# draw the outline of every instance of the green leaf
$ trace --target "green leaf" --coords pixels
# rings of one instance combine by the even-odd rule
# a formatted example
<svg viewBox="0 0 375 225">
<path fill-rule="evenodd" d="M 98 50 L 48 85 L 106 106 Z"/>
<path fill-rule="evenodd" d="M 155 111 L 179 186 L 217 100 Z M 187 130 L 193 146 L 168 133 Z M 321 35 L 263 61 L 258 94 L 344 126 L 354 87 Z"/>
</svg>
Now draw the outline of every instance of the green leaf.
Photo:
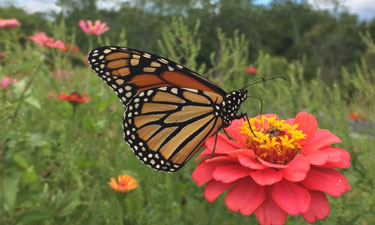
<svg viewBox="0 0 375 225">
<path fill-rule="evenodd" d="M 25 102 L 31 105 L 32 106 L 36 107 L 37 109 L 41 109 L 41 106 L 38 99 L 33 96 L 28 96 L 25 100 Z"/>
<path fill-rule="evenodd" d="M 26 141 L 26 145 L 32 147 L 32 148 L 37 147 L 41 147 L 47 144 L 47 142 L 41 134 L 31 133 L 27 135 Z"/>
<path fill-rule="evenodd" d="M 73 191 L 68 194 L 65 199 L 65 202 L 67 202 L 67 205 L 60 211 L 59 216 L 60 217 L 65 217 L 72 213 L 76 207 L 80 205 L 81 203 L 81 201 L 79 199 L 81 193 L 81 189 L 79 189 L 74 191 Z"/>
<path fill-rule="evenodd" d="M 23 92 L 26 86 L 26 79 L 21 79 L 23 80 L 20 80 L 16 83 L 12 86 L 14 86 L 13 91 L 17 98 L 19 98 Z"/>
<path fill-rule="evenodd" d="M 16 224 L 18 225 L 35 224 L 43 224 L 45 223 L 40 223 L 38 222 L 44 221 L 50 218 L 52 214 L 51 209 L 45 208 L 40 208 L 26 213 L 19 217 L 19 219 Z"/>
<path fill-rule="evenodd" d="M 28 71 L 35 67 L 35 62 L 33 61 L 28 61 L 23 63 L 22 63 L 16 67 L 12 70 L 12 73 L 15 73 L 19 71 Z"/>
<path fill-rule="evenodd" d="M 9 212 L 12 211 L 13 206 L 16 201 L 17 195 L 19 188 L 18 189 L 20 179 L 20 175 L 16 172 L 11 172 L 13 173 L 5 174 L 2 183 L 3 181 L 3 192 L 4 206 L 5 210 Z"/>
<path fill-rule="evenodd" d="M 37 176 L 33 169 L 31 169 L 22 173 L 22 179 L 25 184 L 29 184 L 33 183 L 37 180 Z"/>
<path fill-rule="evenodd" d="M 19 166 L 25 169 L 28 167 L 29 163 L 27 159 L 23 153 L 15 153 L 13 157 L 13 161 Z"/>
</svg>

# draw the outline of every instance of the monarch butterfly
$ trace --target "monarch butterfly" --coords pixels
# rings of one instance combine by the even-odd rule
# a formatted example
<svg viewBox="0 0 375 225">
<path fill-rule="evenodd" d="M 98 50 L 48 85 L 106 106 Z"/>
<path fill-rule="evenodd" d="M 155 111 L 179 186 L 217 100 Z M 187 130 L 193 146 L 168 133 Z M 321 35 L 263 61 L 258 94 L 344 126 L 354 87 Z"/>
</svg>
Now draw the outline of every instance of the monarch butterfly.
<svg viewBox="0 0 375 225">
<path fill-rule="evenodd" d="M 233 120 L 243 117 L 243 115 L 236 115 L 240 105 L 247 97 L 247 90 L 243 89 L 227 93 L 217 85 L 200 75 L 174 62 L 159 56 L 149 53 L 124 47 L 107 46 L 94 49 L 89 53 L 88 60 L 92 68 L 107 85 L 113 89 L 124 106 L 125 110 L 123 117 L 123 130 L 124 138 L 135 154 L 142 162 L 157 170 L 170 172 L 174 172 L 181 168 L 199 149 L 207 138 L 213 135 L 221 129 L 230 125 Z"/>
</svg>

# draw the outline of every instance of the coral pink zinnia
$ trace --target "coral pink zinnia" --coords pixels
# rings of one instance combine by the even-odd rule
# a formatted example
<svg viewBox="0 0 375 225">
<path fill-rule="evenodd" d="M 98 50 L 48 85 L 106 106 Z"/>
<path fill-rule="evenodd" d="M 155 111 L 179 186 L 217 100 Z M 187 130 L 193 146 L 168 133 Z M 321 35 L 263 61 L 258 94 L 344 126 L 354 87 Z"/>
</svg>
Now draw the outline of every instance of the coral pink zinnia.
<svg viewBox="0 0 375 225">
<path fill-rule="evenodd" d="M 20 24 L 18 20 L 16 19 L 1 19 L 0 17 L 0 28 L 10 28 L 20 26 Z"/>
<path fill-rule="evenodd" d="M 240 211 L 243 216 L 247 216 L 254 212 L 260 224 L 284 224 L 288 214 L 294 216 L 301 214 L 306 221 L 310 223 L 326 218 L 329 213 L 329 203 L 325 194 L 337 197 L 351 188 L 346 179 L 336 168 L 348 168 L 350 164 L 350 155 L 344 150 L 329 145 L 340 142 L 340 139 L 327 130 L 318 128 L 317 121 L 313 115 L 301 112 L 297 114 L 296 119 L 279 120 L 278 116 L 269 114 L 250 119 L 250 123 L 254 134 L 250 131 L 248 121 L 236 120 L 225 130 L 237 141 L 230 140 L 223 134 L 219 132 L 213 159 L 210 157 L 214 144 L 214 137 L 209 138 L 205 144 L 206 148 L 197 158 L 206 158 L 199 163 L 192 176 L 199 186 L 207 182 L 204 193 L 207 201 L 212 202 L 223 192 L 230 189 L 226 195 L 225 201 L 228 208 L 232 211 Z"/>
<path fill-rule="evenodd" d="M 29 37 L 29 39 L 33 41 L 39 45 L 41 46 L 45 46 L 51 48 L 55 48 L 64 49 L 65 46 L 63 42 L 59 40 L 55 41 L 54 39 L 47 36 L 44 32 L 41 32 L 39 33 Z"/>
<path fill-rule="evenodd" d="M 17 81 L 17 79 L 13 78 L 15 79 L 8 78 L 10 77 L 7 77 L 3 78 L 0 82 L 0 89 L 8 89 L 9 85 L 13 83 L 14 85 Z"/>
<path fill-rule="evenodd" d="M 107 31 L 108 29 L 108 28 L 105 22 L 102 23 L 100 20 L 96 20 L 94 25 L 91 20 L 83 21 L 85 20 L 80 20 L 79 25 L 83 31 L 87 34 L 93 34 L 98 36 Z"/>
</svg>

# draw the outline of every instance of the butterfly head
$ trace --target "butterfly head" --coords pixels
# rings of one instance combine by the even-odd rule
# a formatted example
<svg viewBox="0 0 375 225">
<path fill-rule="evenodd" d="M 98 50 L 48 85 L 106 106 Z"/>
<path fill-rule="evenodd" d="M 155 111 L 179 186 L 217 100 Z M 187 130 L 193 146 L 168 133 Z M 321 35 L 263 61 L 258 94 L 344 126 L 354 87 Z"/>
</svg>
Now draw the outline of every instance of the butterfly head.
<svg viewBox="0 0 375 225">
<path fill-rule="evenodd" d="M 223 122 L 223 126 L 226 127 L 230 125 L 232 121 L 233 120 L 237 118 L 237 112 L 240 107 L 241 103 L 247 98 L 247 90 L 240 90 L 238 91 L 233 91 L 227 94 L 224 100 L 221 104 Z"/>
</svg>

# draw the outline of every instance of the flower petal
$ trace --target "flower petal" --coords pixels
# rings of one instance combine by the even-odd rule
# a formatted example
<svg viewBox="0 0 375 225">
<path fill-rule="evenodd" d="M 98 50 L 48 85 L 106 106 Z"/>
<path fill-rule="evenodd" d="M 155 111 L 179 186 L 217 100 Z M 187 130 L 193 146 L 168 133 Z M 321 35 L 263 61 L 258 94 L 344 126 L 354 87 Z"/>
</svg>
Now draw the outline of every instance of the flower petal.
<svg viewBox="0 0 375 225">
<path fill-rule="evenodd" d="M 310 191 L 311 199 L 310 206 L 309 208 L 306 212 L 301 214 L 307 222 L 311 224 L 315 222 L 317 218 L 318 219 L 321 220 L 326 218 L 329 214 L 329 212 L 330 212 L 328 199 L 326 197 L 323 192 L 317 191 Z"/>
<path fill-rule="evenodd" d="M 247 155 L 241 154 L 239 154 L 238 157 L 238 159 L 241 165 L 248 168 L 253 169 L 263 169 L 268 168 L 264 165 L 259 163 L 255 160 Z M 250 152 L 252 152 L 254 151 L 249 150 L 251 151 L 247 150 Z M 256 155 L 253 153 L 254 157 Z"/>
<path fill-rule="evenodd" d="M 289 166 L 280 164 L 274 164 L 266 161 L 259 157 L 256 159 L 263 164 L 262 165 L 266 166 L 267 167 L 282 169 L 282 168 L 286 168 Z"/>
<path fill-rule="evenodd" d="M 231 165 L 223 165 L 217 166 L 215 170 L 213 171 L 212 176 L 215 180 L 220 181 L 225 183 L 229 183 L 239 179 L 246 176 L 250 175 L 251 170 L 238 164 L 233 164 Z"/>
<path fill-rule="evenodd" d="M 343 149 L 332 147 L 328 146 L 330 147 L 325 147 L 320 150 L 323 151 L 327 153 L 329 155 L 328 162 L 321 167 L 328 168 L 346 168 L 350 167 L 350 161 L 351 157 L 349 153 Z"/>
<path fill-rule="evenodd" d="M 307 173 L 310 169 L 310 166 L 308 160 L 301 154 L 299 154 L 295 156 L 294 159 L 287 164 L 288 167 L 283 170 L 285 178 L 290 181 L 297 182 L 302 180 L 305 179 Z"/>
<path fill-rule="evenodd" d="M 223 192 L 233 186 L 234 182 L 230 183 L 224 183 L 214 180 L 210 180 L 206 185 L 204 190 L 204 194 L 208 202 L 212 202 Z"/>
<path fill-rule="evenodd" d="M 332 144 L 341 142 L 341 139 L 332 134 L 330 131 L 323 129 L 321 129 L 317 131 L 315 136 L 307 143 L 303 146 L 303 150 L 306 154 L 307 153 L 310 151 L 318 150 L 322 148 L 323 147 L 328 146 Z"/>
<path fill-rule="evenodd" d="M 285 122 L 291 125 L 294 125 L 294 119 L 289 119 L 285 120 Z"/>
<path fill-rule="evenodd" d="M 267 197 L 261 205 L 255 210 L 255 214 L 260 224 L 261 225 L 278 225 L 285 224 L 287 217 L 287 213 L 285 212 L 273 201 L 271 196 L 267 196 Z"/>
<path fill-rule="evenodd" d="M 316 190 L 321 191 L 333 196 L 338 197 L 347 190 L 350 190 L 350 187 L 345 177 L 338 171 L 334 169 L 324 168 L 319 168 L 313 167 L 309 172 L 306 177 L 307 178 L 301 182 L 307 188 L 311 190 Z"/>
<path fill-rule="evenodd" d="M 275 183 L 280 181 L 283 177 L 283 173 L 282 171 L 278 171 L 273 168 L 267 168 L 269 169 L 262 170 L 258 170 L 254 172 L 251 172 L 251 176 L 256 183 L 262 186 L 267 185 L 271 185 Z"/>
<path fill-rule="evenodd" d="M 297 114 L 295 120 L 294 119 L 294 124 L 298 124 L 298 130 L 302 130 L 303 133 L 307 135 L 305 139 L 304 138 L 305 143 L 308 143 L 315 135 L 317 131 L 318 127 L 317 121 L 316 120 L 314 116 L 308 113 L 304 112 L 301 112 Z"/>
<path fill-rule="evenodd" d="M 323 151 L 322 151 L 316 150 L 318 151 L 312 151 L 306 154 L 306 158 L 312 166 L 313 165 L 323 165 L 328 161 L 329 155 L 329 154 Z"/>
<path fill-rule="evenodd" d="M 224 134 L 220 132 L 219 131 L 218 136 L 215 148 L 214 156 L 220 155 L 221 154 L 225 154 L 234 150 L 244 148 L 239 144 L 237 143 L 232 140 L 228 139 L 228 137 Z M 206 140 L 204 147 L 207 148 L 195 159 L 211 156 L 215 143 L 215 135 Z"/>
<path fill-rule="evenodd" d="M 234 212 L 239 210 L 244 217 L 249 215 L 262 204 L 266 197 L 264 188 L 258 185 L 248 177 L 243 179 L 236 185 L 230 190 L 226 196 L 225 201 L 228 208 L 229 209 Z"/>
<path fill-rule="evenodd" d="M 200 163 L 197 167 L 193 172 L 192 176 L 193 180 L 197 183 L 198 187 L 202 185 L 213 178 L 212 175 L 213 171 L 215 170 L 217 166 L 232 164 L 234 163 L 231 159 L 230 157 L 217 157 L 210 160 L 206 160 Z"/>
<path fill-rule="evenodd" d="M 240 134 L 240 129 L 237 127 L 242 127 L 242 122 L 245 120 L 241 119 L 236 119 L 232 121 L 231 125 L 225 128 L 225 131 L 234 139 L 242 146 L 245 146 L 243 137 L 247 136 L 245 134 Z"/>
<path fill-rule="evenodd" d="M 290 182 L 285 180 L 281 180 L 283 181 L 277 183 L 272 186 L 271 190 L 272 198 L 274 199 L 275 203 L 279 205 L 282 209 L 292 216 L 296 216 L 300 213 L 307 211 L 309 207 L 311 199 L 309 192 L 304 188 L 295 183 Z"/>
</svg>

